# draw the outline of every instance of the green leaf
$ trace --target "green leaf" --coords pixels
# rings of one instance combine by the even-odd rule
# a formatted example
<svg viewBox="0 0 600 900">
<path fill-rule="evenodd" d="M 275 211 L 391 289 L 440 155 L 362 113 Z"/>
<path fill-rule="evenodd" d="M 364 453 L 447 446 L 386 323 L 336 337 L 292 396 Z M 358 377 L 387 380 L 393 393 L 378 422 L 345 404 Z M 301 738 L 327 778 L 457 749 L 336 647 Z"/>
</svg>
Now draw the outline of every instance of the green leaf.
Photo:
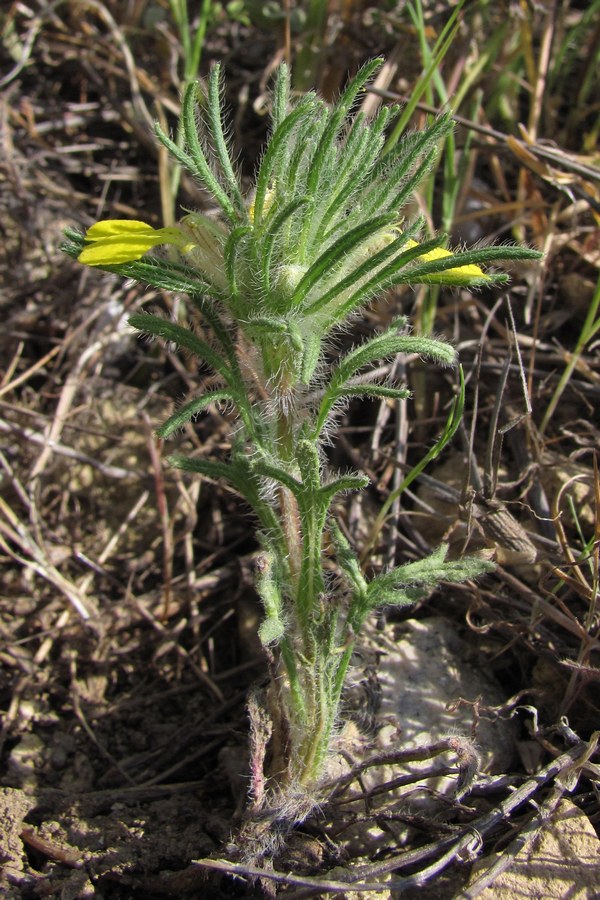
<svg viewBox="0 0 600 900">
<path fill-rule="evenodd" d="M 353 587 L 355 591 L 359 593 L 362 597 L 367 595 L 368 584 L 362 572 L 358 558 L 336 521 L 331 517 L 328 523 L 331 536 L 339 565 Z"/>
<path fill-rule="evenodd" d="M 274 480 L 288 489 L 297 497 L 300 497 L 302 493 L 302 484 L 295 478 L 274 462 L 264 458 L 259 458 L 251 461 L 252 472 L 257 475 Z"/>
<path fill-rule="evenodd" d="M 275 572 L 275 564 L 272 554 L 263 554 L 259 559 L 257 564 L 258 572 L 256 583 L 256 587 L 264 607 L 265 617 L 259 628 L 259 636 L 263 645 L 267 646 L 278 643 L 286 632 L 283 619 L 283 603 L 281 591 Z"/>
<path fill-rule="evenodd" d="M 187 145 L 190 152 L 191 165 L 187 162 L 183 163 L 191 173 L 196 175 L 211 193 L 229 220 L 234 223 L 239 220 L 233 203 L 212 172 L 200 142 L 196 116 L 196 104 L 199 94 L 199 82 L 194 82 L 186 87 L 183 98 L 181 119 Z M 173 154 L 173 143 L 157 128 L 157 135 Z"/>
<path fill-rule="evenodd" d="M 369 583 L 367 591 L 368 603 L 371 609 L 387 604 L 404 605 L 413 602 L 435 587 L 442 581 L 456 583 L 471 579 L 495 570 L 494 564 L 476 557 L 465 557 L 458 560 L 446 561 L 448 545 L 442 545 L 429 556 L 421 560 L 403 565 L 377 576 Z"/>
<path fill-rule="evenodd" d="M 411 394 L 410 389 L 403 387 L 394 387 L 385 385 L 371 384 L 360 384 L 356 385 L 347 385 L 341 389 L 335 400 L 348 397 L 385 398 L 398 400 L 410 398 Z"/>
<path fill-rule="evenodd" d="M 374 218 L 362 223 L 353 229 L 345 233 L 323 252 L 309 268 L 300 281 L 291 300 L 291 304 L 295 307 L 300 305 L 308 293 L 325 272 L 329 273 L 342 261 L 347 257 L 350 252 L 379 231 L 393 224 L 397 216 L 387 214 Z M 312 307 L 308 307 L 309 312 Z"/>
<path fill-rule="evenodd" d="M 419 231 L 422 226 L 423 219 L 420 217 L 388 244 L 375 253 L 369 254 L 367 258 L 344 277 L 335 279 L 333 285 L 304 310 L 305 315 L 317 313 L 350 288 L 354 287 L 371 272 L 376 272 L 388 258 L 397 255 L 402 248 Z M 339 319 L 339 315 L 334 311 L 332 321 Z M 376 284 L 372 283 L 371 292 L 375 289 Z M 381 277 L 382 283 L 385 283 L 385 277 Z M 324 317 L 326 322 L 327 310 Z"/>
<path fill-rule="evenodd" d="M 370 480 L 366 475 L 356 474 L 348 474 L 350 475 L 341 476 L 329 482 L 321 488 L 321 494 L 329 507 L 336 494 L 350 491 L 361 490 L 369 485 Z"/>
<path fill-rule="evenodd" d="M 261 271 L 265 293 L 268 295 L 272 288 L 271 265 L 271 260 L 274 248 L 278 239 L 280 239 L 280 232 L 287 221 L 300 209 L 313 202 L 311 198 L 302 196 L 294 200 L 283 208 L 272 222 L 269 222 L 267 230 L 263 242 Z"/>
<path fill-rule="evenodd" d="M 317 331 L 311 334 L 305 334 L 303 340 L 304 347 L 303 352 L 301 376 L 301 380 L 304 385 L 308 385 L 313 377 L 318 364 L 321 352 L 322 342 L 322 337 Z"/>
<path fill-rule="evenodd" d="M 196 415 L 208 408 L 211 404 L 235 401 L 231 391 L 227 390 L 217 390 L 196 398 L 182 406 L 179 410 L 166 420 L 164 424 L 157 429 L 157 435 L 161 438 L 166 439 Z"/>
<path fill-rule="evenodd" d="M 328 154 L 335 145 L 338 134 L 351 107 L 357 95 L 367 82 L 373 73 L 381 66 L 383 58 L 376 58 L 364 64 L 356 75 L 346 87 L 331 113 L 327 127 L 320 140 L 312 160 L 311 169 L 307 186 L 308 192 L 312 196 L 316 195 Z"/>
<path fill-rule="evenodd" d="M 176 293 L 199 294 L 206 294 L 221 297 L 215 288 L 199 276 L 197 272 L 186 264 L 169 261 L 160 257 L 146 256 L 145 258 L 134 262 L 112 265 L 98 266 L 99 269 L 144 283 L 161 290 L 170 291 Z M 60 245 L 60 249 L 76 260 L 84 245 L 84 236 L 73 229 L 66 229 L 65 234 L 68 240 Z"/>
<path fill-rule="evenodd" d="M 407 283 L 417 283 L 431 281 L 438 283 L 455 284 L 468 284 L 489 283 L 493 276 L 486 276 L 481 279 L 473 278 L 461 280 L 451 275 L 447 270 L 455 270 L 459 272 L 461 268 L 473 265 L 488 265 L 498 261 L 521 260 L 537 260 L 543 255 L 539 252 L 522 247 L 511 246 L 494 246 L 464 251 L 437 259 L 418 261 L 394 278 L 394 284 Z M 436 277 L 439 273 L 443 277 Z"/>
<path fill-rule="evenodd" d="M 456 354 L 453 348 L 442 341 L 430 338 L 407 335 L 400 335 L 394 330 L 389 330 L 383 334 L 373 338 L 346 354 L 334 369 L 324 393 L 314 427 L 313 435 L 315 439 L 319 436 L 336 401 L 347 392 L 347 381 L 361 369 L 377 360 L 388 358 L 399 353 L 417 354 L 443 365 L 453 365 L 456 359 Z"/>
<path fill-rule="evenodd" d="M 338 403 L 342 402 L 352 397 L 375 399 L 380 398 L 387 398 L 397 400 L 407 399 L 412 395 L 408 388 L 374 384 L 364 384 L 350 385 L 346 384 L 335 393 L 328 394 L 327 399 L 322 401 L 313 433 L 314 440 L 319 437 L 333 414 Z"/>
<path fill-rule="evenodd" d="M 229 484 L 249 505 L 257 516 L 271 543 L 282 559 L 285 552 L 285 544 L 281 527 L 281 523 L 274 511 L 262 497 L 260 480 L 258 480 L 251 469 L 249 461 L 244 457 L 236 456 L 228 463 L 224 462 L 180 455 L 172 455 L 167 458 L 168 464 L 176 468 L 201 475 L 216 481 L 223 481 Z"/>
<path fill-rule="evenodd" d="M 274 132 L 280 126 L 288 112 L 291 83 L 290 72 L 289 68 L 286 63 L 282 63 L 277 70 L 273 92 L 272 111 L 272 124 Z"/>
<path fill-rule="evenodd" d="M 200 474 L 217 481 L 222 480 L 228 482 L 233 486 L 237 488 L 239 483 L 239 476 L 234 465 L 218 461 L 180 455 L 170 455 L 167 459 L 168 464 L 179 469 Z"/>
<path fill-rule="evenodd" d="M 256 186 L 256 191 L 254 201 L 254 228 L 258 230 L 261 226 L 266 195 L 270 185 L 274 169 L 282 154 L 286 154 L 288 147 L 288 137 L 298 123 L 307 115 L 315 103 L 315 95 L 311 93 L 306 95 L 283 121 L 272 135 L 260 165 Z"/>
<path fill-rule="evenodd" d="M 404 269 L 410 262 L 426 253 L 439 248 L 445 241 L 445 235 L 440 235 L 435 238 L 416 245 L 400 252 L 389 263 L 378 268 L 372 277 L 360 285 L 354 293 L 339 306 L 336 306 L 335 310 L 328 323 L 330 327 L 336 322 L 343 321 L 368 300 L 372 298 L 375 293 L 402 281 L 397 273 Z"/>
<path fill-rule="evenodd" d="M 244 327 L 247 332 L 251 334 L 282 335 L 288 333 L 289 328 L 288 323 L 285 319 L 281 318 L 265 316 L 252 316 L 244 323 Z"/>
<path fill-rule="evenodd" d="M 315 502 L 317 495 L 321 489 L 321 465 L 318 451 L 314 442 L 306 439 L 301 439 L 297 442 L 296 449 L 296 456 L 300 470 L 304 491 L 310 492 L 310 498 L 309 502 Z"/>
<path fill-rule="evenodd" d="M 131 326 L 145 333 L 159 337 L 166 341 L 172 341 L 182 348 L 188 350 L 200 359 L 206 362 L 223 377 L 227 384 L 235 391 L 238 386 L 234 374 L 221 355 L 208 344 L 200 339 L 187 328 L 148 313 L 143 312 L 134 314 L 128 320 Z"/>
<path fill-rule="evenodd" d="M 232 305 L 237 306 L 238 290 L 236 265 L 236 259 L 243 239 L 253 231 L 250 225 L 246 226 L 240 226 L 232 230 L 227 239 L 223 252 L 228 283 L 230 288 Z"/>
<path fill-rule="evenodd" d="M 370 211 L 387 209 L 396 210 L 401 209 L 431 168 L 438 155 L 438 145 L 453 127 L 452 117 L 448 114 L 440 116 L 430 127 L 407 136 L 397 150 L 380 160 L 379 164 L 374 168 L 364 188 L 364 198 L 361 205 L 364 214 Z"/>
<path fill-rule="evenodd" d="M 382 133 L 391 114 L 391 108 L 383 106 L 380 110 L 374 122 L 366 126 L 364 115 L 360 112 L 354 119 L 351 129 L 342 146 L 334 181 L 329 190 L 328 204 L 322 213 L 320 223 L 312 242 L 312 246 L 319 246 L 328 227 L 333 220 L 344 226 L 351 198 L 356 197 L 357 203 L 361 201 L 360 192 L 366 182 L 383 145 L 384 138 Z"/>
<path fill-rule="evenodd" d="M 263 646 L 266 647 L 278 644 L 285 633 L 285 627 L 282 620 L 276 617 L 267 615 L 258 628 L 258 636 Z"/>
<path fill-rule="evenodd" d="M 228 187 L 228 192 L 242 218 L 247 219 L 247 213 L 239 185 L 239 181 L 235 173 L 227 147 L 222 120 L 221 85 L 221 67 L 218 63 L 213 66 L 208 81 L 207 110 L 207 120 L 210 136 L 226 182 Z"/>
</svg>

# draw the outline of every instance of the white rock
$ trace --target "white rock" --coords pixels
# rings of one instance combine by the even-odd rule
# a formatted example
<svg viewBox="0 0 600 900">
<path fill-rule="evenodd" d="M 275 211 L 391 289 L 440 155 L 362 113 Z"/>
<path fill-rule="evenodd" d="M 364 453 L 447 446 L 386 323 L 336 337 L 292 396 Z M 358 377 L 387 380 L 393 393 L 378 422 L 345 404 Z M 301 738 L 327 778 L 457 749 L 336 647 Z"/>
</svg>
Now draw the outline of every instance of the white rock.
<svg viewBox="0 0 600 900">
<path fill-rule="evenodd" d="M 461 736 L 473 740 L 479 756 L 477 770 L 495 774 L 510 771 L 515 754 L 514 727 L 510 722 L 479 718 L 474 713 L 472 704 L 458 704 L 458 700 L 479 701 L 480 708 L 499 706 L 506 700 L 506 694 L 495 679 L 470 662 L 470 650 L 460 637 L 453 623 L 441 616 L 422 620 L 410 620 L 381 632 L 371 628 L 361 643 L 368 658 L 379 657 L 375 667 L 381 692 L 380 705 L 374 723 L 382 725 L 377 736 L 377 752 L 400 751 L 430 745 L 444 738 Z M 454 750 L 424 759 L 370 768 L 361 777 L 362 786 L 369 791 L 400 777 L 408 777 L 411 782 L 370 798 L 370 809 L 392 800 L 407 812 L 434 817 L 449 807 L 437 795 L 442 794 L 452 800 L 458 783 L 458 775 L 445 775 L 441 770 L 449 768 L 457 769 L 458 758 Z M 401 845 L 409 838 L 410 829 L 397 822 L 390 824 L 385 834 L 376 826 L 350 828 L 346 833 L 349 847 L 355 852 L 390 843 Z M 358 797 L 354 809 L 362 809 L 357 784 L 352 791 Z"/>
<path fill-rule="evenodd" d="M 477 895 L 479 900 L 540 900 L 562 900 L 567 897 L 571 900 L 593 900 L 600 895 L 600 842 L 588 817 L 570 800 L 561 800 L 552 819 L 531 846 L 517 856 L 508 870 L 502 873 L 496 880 Z M 475 881 L 497 859 L 496 855 L 492 858 L 481 859 L 475 864 L 471 881 Z"/>
<path fill-rule="evenodd" d="M 507 696 L 495 679 L 469 661 L 470 651 L 449 620 L 439 617 L 421 620 L 411 619 L 396 627 L 395 634 L 372 631 L 369 637 L 369 647 L 380 655 L 377 674 L 381 689 L 381 702 L 377 717 L 378 722 L 385 724 L 379 733 L 379 748 L 402 750 L 433 743 L 445 737 L 459 735 L 473 739 L 480 757 L 480 770 L 493 773 L 508 771 L 516 754 L 512 723 L 474 716 L 472 704 L 457 704 L 459 700 L 480 701 L 480 707 L 500 706 Z M 445 753 L 432 759 L 369 773 L 368 781 L 371 785 L 408 773 L 436 770 L 457 764 L 453 753 Z M 444 793 L 451 791 L 456 780 L 444 776 L 427 780 L 427 788 Z"/>
<path fill-rule="evenodd" d="M 454 705 L 460 700 L 479 701 L 482 707 L 500 706 L 506 699 L 506 695 L 496 680 L 469 661 L 469 648 L 459 636 L 453 623 L 441 617 L 433 617 L 423 620 L 409 620 L 396 627 L 394 638 L 386 632 L 371 633 L 371 641 L 382 655 L 378 668 L 378 676 L 382 691 L 381 702 L 378 717 L 382 720 L 391 719 L 397 721 L 400 729 L 400 745 L 407 748 L 430 743 L 448 735 L 461 735 L 474 738 L 481 757 L 483 769 L 487 772 L 506 772 L 513 762 L 515 747 L 511 725 L 504 721 L 491 721 L 483 717 L 474 723 L 473 708 L 470 704 Z"/>
</svg>

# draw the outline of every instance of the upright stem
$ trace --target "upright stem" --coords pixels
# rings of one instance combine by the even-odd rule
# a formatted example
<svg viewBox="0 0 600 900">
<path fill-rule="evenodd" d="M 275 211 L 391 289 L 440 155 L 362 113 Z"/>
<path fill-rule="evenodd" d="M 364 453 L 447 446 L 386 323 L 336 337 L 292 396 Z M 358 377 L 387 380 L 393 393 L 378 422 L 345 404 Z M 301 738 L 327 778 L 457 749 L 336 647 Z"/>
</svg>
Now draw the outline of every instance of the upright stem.
<svg viewBox="0 0 600 900">
<path fill-rule="evenodd" d="M 289 489 L 284 486 L 279 487 L 279 502 L 281 513 L 282 526 L 287 547 L 288 555 L 288 564 L 292 585 L 296 588 L 299 580 L 302 563 L 302 541 L 300 519 L 297 501 Z"/>
<path fill-rule="evenodd" d="M 290 654 L 281 652 L 280 661 L 290 688 L 285 693 L 289 706 L 287 713 L 289 728 L 289 755 L 284 779 L 307 785 L 316 783 L 328 745 L 331 726 L 331 713 L 326 682 L 324 648 L 319 638 L 318 605 L 321 581 L 321 565 L 322 535 L 317 510 L 300 512 L 297 499 L 287 487 L 281 486 L 278 493 L 281 518 L 287 552 L 287 565 L 291 605 L 288 635 Z M 292 408 L 280 412 L 277 422 L 277 454 L 296 477 L 299 468 L 296 456 L 296 437 L 297 421 Z"/>
<path fill-rule="evenodd" d="M 279 502 L 283 529 L 288 552 L 288 565 L 294 594 L 296 591 L 302 564 L 302 537 L 301 522 L 297 499 L 287 487 L 281 485 L 279 489 Z M 281 411 L 277 421 L 277 453 L 287 464 L 293 464 L 294 458 L 294 424 L 292 415 L 288 412 Z"/>
<path fill-rule="evenodd" d="M 328 748 L 332 722 L 331 712 L 324 674 L 320 665 L 323 660 L 317 659 L 316 668 L 312 672 L 307 669 L 308 682 L 307 687 L 310 691 L 309 722 L 297 751 L 297 758 L 291 760 L 299 784 L 314 785 L 318 782 L 322 767 Z"/>
</svg>

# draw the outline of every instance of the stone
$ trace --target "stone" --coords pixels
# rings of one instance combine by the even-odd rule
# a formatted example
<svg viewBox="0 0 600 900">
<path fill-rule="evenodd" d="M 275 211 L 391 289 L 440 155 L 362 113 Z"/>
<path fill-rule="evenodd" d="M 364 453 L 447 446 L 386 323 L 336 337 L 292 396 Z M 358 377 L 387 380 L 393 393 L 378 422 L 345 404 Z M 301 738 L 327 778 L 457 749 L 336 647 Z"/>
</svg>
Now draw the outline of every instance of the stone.
<svg viewBox="0 0 600 900">
<path fill-rule="evenodd" d="M 567 897 L 571 900 L 594 900 L 600 896 L 600 841 L 588 817 L 571 800 L 563 799 L 559 804 L 551 820 L 530 846 L 518 854 L 508 870 L 504 872 L 490 885 L 477 894 L 478 900 L 532 900 L 562 900 Z M 475 882 L 499 856 L 495 853 L 492 858 L 488 857 L 477 861 L 473 868 L 471 883 Z"/>
<path fill-rule="evenodd" d="M 498 682 L 470 659 L 472 651 L 459 635 L 454 623 L 442 617 L 432 617 L 422 620 L 411 619 L 396 627 L 394 637 L 385 632 L 371 632 L 371 643 L 381 655 L 377 669 L 381 695 L 378 717 L 383 722 L 398 722 L 400 734 L 394 741 L 397 746 L 407 748 L 430 743 L 450 735 L 460 735 L 473 738 L 481 758 L 482 769 L 489 773 L 502 773 L 510 770 L 515 754 L 514 728 L 507 721 L 475 717 L 473 704 L 478 700 L 481 707 L 501 706 L 507 697 Z M 458 705 L 460 699 L 471 702 Z"/>
</svg>

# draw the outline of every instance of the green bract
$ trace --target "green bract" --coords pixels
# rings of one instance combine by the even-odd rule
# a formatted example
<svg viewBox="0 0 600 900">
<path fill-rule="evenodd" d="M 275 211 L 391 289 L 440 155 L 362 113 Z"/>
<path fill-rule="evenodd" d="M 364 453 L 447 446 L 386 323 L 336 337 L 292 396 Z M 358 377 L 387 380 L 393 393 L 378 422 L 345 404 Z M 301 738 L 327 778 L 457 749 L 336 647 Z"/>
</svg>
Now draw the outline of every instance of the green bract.
<svg viewBox="0 0 600 900">
<path fill-rule="evenodd" d="M 273 732 L 268 759 L 252 760 L 253 772 L 264 771 L 276 792 L 312 791 L 321 780 L 334 731 L 342 688 L 356 638 L 366 617 L 382 605 L 408 605 L 441 580 L 456 581 L 478 575 L 491 567 L 477 558 L 447 563 L 443 547 L 427 558 L 368 579 L 331 514 L 337 496 L 368 484 L 364 475 L 328 473 L 320 449 L 323 439 L 332 440 L 335 411 L 352 396 L 406 398 L 405 387 L 364 379 L 371 365 L 400 353 L 415 354 L 440 365 L 454 365 L 456 352 L 445 342 L 408 333 L 405 320 L 395 321 L 384 331 L 350 350 L 325 372 L 323 348 L 328 336 L 383 290 L 399 283 L 487 284 L 506 280 L 506 276 L 486 274 L 479 266 L 497 260 L 536 257 L 532 251 L 514 247 L 484 248 L 456 254 L 443 248 L 443 237 L 417 243 L 421 222 L 403 223 L 403 208 L 435 159 L 439 143 L 452 126 L 450 115 L 442 116 L 382 158 L 386 127 L 397 108 L 382 108 L 372 122 L 350 112 L 358 95 L 381 61 L 364 65 L 332 109 L 312 93 L 291 102 L 287 67 L 279 68 L 273 95 L 271 135 L 261 161 L 251 197 L 245 197 L 228 151 L 220 106 L 219 67 L 212 69 L 205 96 L 193 84 L 184 94 L 182 114 L 183 150 L 157 127 L 158 137 L 180 164 L 199 179 L 219 209 L 215 217 L 190 213 L 174 228 L 154 229 L 142 222 L 111 221 L 94 224 L 85 237 L 71 233 L 66 250 L 85 264 L 101 267 L 162 289 L 185 292 L 212 334 L 210 342 L 186 325 L 141 311 L 129 319 L 134 328 L 175 343 L 213 368 L 222 386 L 183 405 L 158 431 L 165 438 L 211 404 L 225 403 L 235 408 L 241 424 L 228 461 L 176 456 L 170 464 L 231 484 L 256 512 L 263 550 L 256 584 L 266 613 L 259 633 L 272 658 L 272 685 L 268 703 Z M 335 554 L 341 579 L 334 584 L 323 569 L 324 551 Z M 161 243 L 171 246 L 171 256 L 147 253 Z"/>
</svg>

